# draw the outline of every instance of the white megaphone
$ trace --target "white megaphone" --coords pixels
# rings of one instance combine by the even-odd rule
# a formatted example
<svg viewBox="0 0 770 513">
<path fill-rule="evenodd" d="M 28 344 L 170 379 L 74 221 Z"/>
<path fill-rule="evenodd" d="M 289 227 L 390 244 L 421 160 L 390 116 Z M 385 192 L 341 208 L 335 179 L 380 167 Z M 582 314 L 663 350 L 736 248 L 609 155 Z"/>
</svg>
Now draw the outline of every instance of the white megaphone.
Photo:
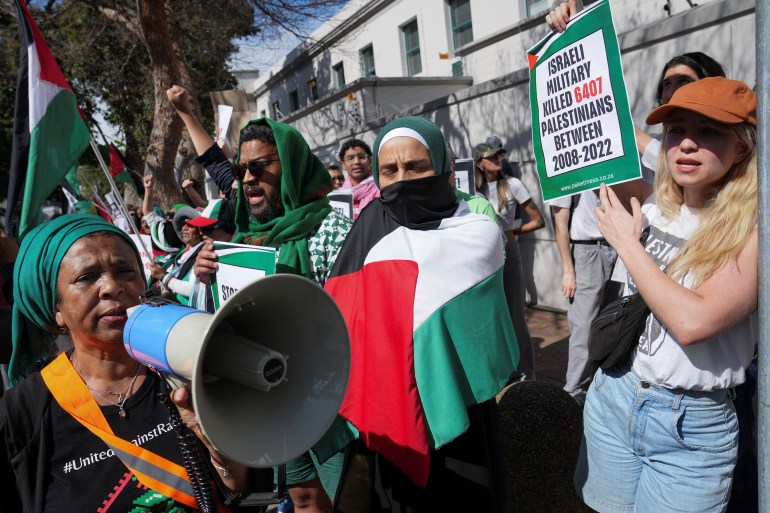
<svg viewBox="0 0 770 513">
<path fill-rule="evenodd" d="M 281 274 L 263 278 L 239 290 L 214 314 L 174 304 L 155 305 L 143 304 L 131 310 L 124 331 L 124 343 L 130 355 L 142 363 L 190 382 L 194 407 L 204 433 L 213 445 L 230 460 L 252 467 L 270 467 L 284 464 L 311 448 L 327 430 L 336 417 L 347 387 L 350 365 L 350 343 L 344 319 L 334 300 L 317 284 L 300 276 Z"/>
</svg>

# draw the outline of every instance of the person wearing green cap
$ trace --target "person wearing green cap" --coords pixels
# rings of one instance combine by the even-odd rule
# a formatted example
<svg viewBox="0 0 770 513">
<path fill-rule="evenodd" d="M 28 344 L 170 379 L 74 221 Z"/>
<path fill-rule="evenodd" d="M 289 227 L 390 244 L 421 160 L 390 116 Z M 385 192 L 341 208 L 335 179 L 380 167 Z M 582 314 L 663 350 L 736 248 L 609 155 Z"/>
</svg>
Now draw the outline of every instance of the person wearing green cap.
<svg viewBox="0 0 770 513">
<path fill-rule="evenodd" d="M 353 226 L 325 288 L 335 300 L 346 318 L 351 340 L 351 376 L 340 414 L 356 429 L 358 440 L 350 442 L 336 510 L 342 513 L 367 511 L 400 512 L 507 511 L 495 397 L 516 367 L 519 357 L 515 333 L 506 305 L 503 282 L 504 252 L 499 225 L 488 216 L 471 212 L 467 203 L 457 199 L 450 179 L 452 158 L 439 127 L 428 119 L 413 116 L 393 120 L 380 131 L 373 148 L 373 179 L 382 194 L 363 209 Z"/>
<path fill-rule="evenodd" d="M 301 275 L 323 286 L 327 279 L 352 222 L 333 211 L 326 196 L 332 189 L 331 179 L 325 166 L 311 151 L 303 136 L 290 125 L 264 118 L 249 122 L 241 131 L 234 166 L 230 164 L 222 151 L 192 113 L 189 102 L 189 93 L 182 87 L 175 85 L 167 91 L 167 97 L 185 123 L 202 165 L 222 191 L 229 190 L 234 178 L 238 183 L 230 198 L 235 204 L 235 219 L 236 231 L 233 242 L 277 248 L 276 272 Z M 331 455 L 318 444 L 314 449 L 287 464 L 287 485 L 296 510 L 306 512 L 330 512 L 337 487 L 343 459 L 341 451 Z M 211 244 L 204 244 L 197 257 L 194 270 L 197 278 L 205 283 L 216 269 L 217 256 Z"/>
<path fill-rule="evenodd" d="M 100 511 L 109 500 L 111 510 L 128 511 L 150 501 L 165 511 L 193 512 L 202 509 L 184 466 L 183 452 L 171 423 L 172 411 L 158 398 L 169 391 L 158 375 L 130 357 L 122 340 L 129 309 L 137 305 L 145 284 L 139 253 L 127 234 L 95 215 L 63 215 L 28 232 L 21 245 L 14 270 L 13 349 L 8 376 L 13 386 L 0 400 L 0 476 L 4 483 L 2 511 Z M 219 475 L 225 485 L 235 490 L 250 491 L 251 470 L 233 465 Z M 193 412 L 186 405 L 186 393 L 180 389 L 171 394 L 185 423 L 196 431 Z M 226 460 L 202 437 L 206 450 L 200 456 L 220 464 Z M 60 351 L 53 342 L 58 334 L 69 347 Z M 207 484 L 213 478 L 208 472 L 201 477 Z"/>
</svg>

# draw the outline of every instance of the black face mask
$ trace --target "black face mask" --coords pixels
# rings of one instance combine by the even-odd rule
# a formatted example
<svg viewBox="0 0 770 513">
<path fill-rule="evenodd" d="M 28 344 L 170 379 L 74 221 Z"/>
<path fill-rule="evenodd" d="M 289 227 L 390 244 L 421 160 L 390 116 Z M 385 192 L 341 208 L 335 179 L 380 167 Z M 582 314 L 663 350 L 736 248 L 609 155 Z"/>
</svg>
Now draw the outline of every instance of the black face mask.
<svg viewBox="0 0 770 513">
<path fill-rule="evenodd" d="M 452 216 L 457 208 L 458 203 L 446 174 L 442 174 L 411 180 L 403 180 L 382 188 L 380 200 L 388 214 L 401 225 L 408 228 L 422 230 L 433 229 L 444 219 Z"/>
</svg>

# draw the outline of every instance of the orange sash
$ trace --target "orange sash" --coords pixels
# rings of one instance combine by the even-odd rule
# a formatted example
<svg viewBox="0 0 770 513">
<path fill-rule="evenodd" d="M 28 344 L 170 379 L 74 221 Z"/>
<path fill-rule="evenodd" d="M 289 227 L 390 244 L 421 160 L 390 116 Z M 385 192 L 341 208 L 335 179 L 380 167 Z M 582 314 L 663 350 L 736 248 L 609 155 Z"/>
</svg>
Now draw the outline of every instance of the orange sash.
<svg viewBox="0 0 770 513">
<path fill-rule="evenodd" d="M 99 406 L 64 352 L 40 372 L 49 390 L 59 405 L 68 413 L 90 431 L 104 441 L 143 485 L 189 507 L 198 508 L 186 470 L 181 466 L 145 449 L 114 435 Z"/>
</svg>

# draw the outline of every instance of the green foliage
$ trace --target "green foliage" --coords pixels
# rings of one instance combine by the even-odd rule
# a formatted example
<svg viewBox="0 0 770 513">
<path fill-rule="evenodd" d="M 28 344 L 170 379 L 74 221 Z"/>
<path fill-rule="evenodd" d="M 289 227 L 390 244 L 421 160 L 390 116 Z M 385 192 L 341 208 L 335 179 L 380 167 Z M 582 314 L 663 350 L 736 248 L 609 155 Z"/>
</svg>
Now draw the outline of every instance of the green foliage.
<svg viewBox="0 0 770 513">
<path fill-rule="evenodd" d="M 13 122 L 13 115 L 16 85 L 18 72 L 19 50 L 18 30 L 16 19 L 7 12 L 0 10 L 0 67 L 3 71 L 0 75 L 0 198 L 6 197 L 9 176 L 8 172 L 10 163 Z"/>
<path fill-rule="evenodd" d="M 48 3 L 43 10 L 33 8 L 33 15 L 75 93 L 94 133 L 99 132 L 94 117 L 98 111 L 107 121 L 120 128 L 124 138 L 124 149 L 128 167 L 141 171 L 144 166 L 144 155 L 149 142 L 154 113 L 154 87 L 148 51 L 143 41 L 129 29 L 129 25 L 136 17 L 136 4 L 123 0 L 63 0 Z M 232 39 L 254 35 L 253 9 L 247 0 L 204 0 L 195 2 L 171 1 L 175 16 L 172 25 L 179 39 L 194 82 L 193 89 L 201 93 L 198 99 L 204 126 L 213 126 L 213 114 L 208 97 L 208 91 L 233 88 L 236 81 L 226 67 L 227 58 L 236 50 Z M 90 152 L 83 157 L 85 163 L 96 164 L 96 158 Z M 230 16 L 213 15 L 214 12 L 234 14 Z"/>
<path fill-rule="evenodd" d="M 141 172 L 144 168 L 144 157 L 149 144 L 154 114 L 154 79 L 148 50 L 138 28 L 137 2 L 130 0 L 46 0 L 46 2 L 31 2 L 32 15 L 74 91 L 94 133 L 101 131 L 93 118 L 98 113 L 122 132 L 125 144 L 120 144 L 128 167 Z M 193 84 L 180 84 L 197 93 L 202 125 L 213 128 L 213 111 L 208 95 L 210 91 L 231 89 L 237 83 L 225 64 L 237 49 L 232 42 L 259 35 L 255 39 L 266 42 L 287 33 L 301 35 L 307 27 L 334 13 L 346 0 L 194 0 L 165 0 L 171 32 L 180 44 Z M 6 195 L 12 136 L 13 111 L 17 77 L 19 47 L 17 22 L 14 9 L 8 0 L 0 0 L 0 92 L 0 199 Z M 102 184 L 97 160 L 92 151 L 87 151 L 79 163 L 88 169 L 96 169 L 93 181 Z"/>
</svg>

